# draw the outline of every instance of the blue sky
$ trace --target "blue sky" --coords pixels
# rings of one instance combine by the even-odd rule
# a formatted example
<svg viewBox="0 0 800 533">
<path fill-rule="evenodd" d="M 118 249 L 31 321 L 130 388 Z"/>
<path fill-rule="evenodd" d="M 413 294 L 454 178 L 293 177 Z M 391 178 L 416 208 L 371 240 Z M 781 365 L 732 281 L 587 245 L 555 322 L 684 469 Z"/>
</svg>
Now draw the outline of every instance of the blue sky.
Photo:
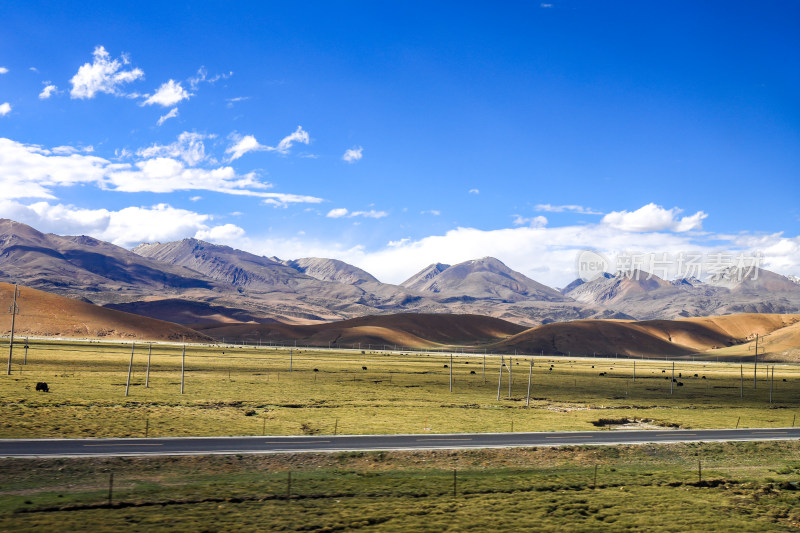
<svg viewBox="0 0 800 533">
<path fill-rule="evenodd" d="M 321 255 L 340 258 L 364 267 L 384 281 L 399 282 L 433 261 L 454 262 L 491 254 L 539 281 L 561 286 L 574 278 L 575 251 L 590 246 L 611 255 L 630 250 L 676 253 L 687 250 L 763 253 L 765 266 L 785 274 L 800 274 L 800 103 L 800 5 L 793 2 L 585 2 L 552 0 L 546 3 L 322 3 L 208 2 L 110 3 L 10 2 L 0 7 L 0 173 L 4 191 L 0 214 L 55 233 L 87 233 L 130 248 L 140 242 L 194 236 L 281 258 Z"/>
</svg>

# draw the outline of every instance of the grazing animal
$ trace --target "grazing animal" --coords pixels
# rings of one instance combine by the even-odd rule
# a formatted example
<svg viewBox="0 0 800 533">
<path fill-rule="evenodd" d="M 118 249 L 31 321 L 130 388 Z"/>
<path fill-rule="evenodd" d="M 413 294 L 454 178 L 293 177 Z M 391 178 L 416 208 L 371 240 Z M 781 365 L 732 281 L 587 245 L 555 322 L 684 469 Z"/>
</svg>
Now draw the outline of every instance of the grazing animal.
<svg viewBox="0 0 800 533">
<path fill-rule="evenodd" d="M 450 367 L 446 364 L 444 364 L 443 366 L 444 368 L 448 368 Z"/>
<path fill-rule="evenodd" d="M 35 389 L 36 391 L 49 392 L 49 388 L 47 383 L 45 382 L 37 382 Z"/>
<path fill-rule="evenodd" d="M 366 372 L 367 368 L 366 366 L 362 366 L 362 370 L 365 370 Z"/>
<path fill-rule="evenodd" d="M 477 373 L 473 370 L 469 372 L 471 373 L 469 374 L 473 374 L 473 375 Z"/>
</svg>

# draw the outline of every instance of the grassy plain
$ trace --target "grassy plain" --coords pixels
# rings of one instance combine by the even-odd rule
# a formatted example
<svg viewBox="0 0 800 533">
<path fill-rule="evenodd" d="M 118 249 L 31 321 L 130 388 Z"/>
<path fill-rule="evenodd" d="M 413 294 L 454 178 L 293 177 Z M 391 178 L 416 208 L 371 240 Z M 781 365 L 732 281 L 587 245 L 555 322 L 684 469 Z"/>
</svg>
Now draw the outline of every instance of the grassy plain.
<svg viewBox="0 0 800 533">
<path fill-rule="evenodd" d="M 0 459 L 0 531 L 69 531 L 90 528 L 95 531 L 201 531 L 262 530 L 329 531 L 524 531 L 528 530 L 613 531 L 790 531 L 800 526 L 800 442 L 675 444 L 607 447 L 576 447 L 499 450 L 438 451 L 152 458 Z M 109 477 L 114 474 L 112 505 L 108 504 Z"/>
<path fill-rule="evenodd" d="M 449 391 L 450 354 L 368 353 L 278 349 L 188 346 L 185 361 L 184 394 L 180 394 L 182 346 L 153 344 L 149 385 L 145 386 L 148 344 L 136 344 L 129 396 L 124 395 L 131 346 L 122 344 L 30 341 L 25 365 L 23 344 L 16 345 L 11 376 L 0 375 L 0 438 L 163 436 L 423 433 L 575 430 L 602 429 L 598 420 L 627 420 L 663 427 L 698 428 L 737 427 L 786 427 L 798 422 L 800 407 L 800 367 L 791 364 L 759 365 L 756 389 L 753 383 L 753 365 L 683 361 L 675 362 L 675 380 L 671 389 L 672 362 L 618 359 L 534 357 L 530 407 L 526 406 L 530 357 L 511 357 L 512 385 L 510 394 L 506 367 L 497 400 L 499 356 L 485 357 L 478 355 L 456 355 L 452 362 L 453 392 Z M 47 381 L 50 393 L 35 392 L 35 384 Z"/>
</svg>

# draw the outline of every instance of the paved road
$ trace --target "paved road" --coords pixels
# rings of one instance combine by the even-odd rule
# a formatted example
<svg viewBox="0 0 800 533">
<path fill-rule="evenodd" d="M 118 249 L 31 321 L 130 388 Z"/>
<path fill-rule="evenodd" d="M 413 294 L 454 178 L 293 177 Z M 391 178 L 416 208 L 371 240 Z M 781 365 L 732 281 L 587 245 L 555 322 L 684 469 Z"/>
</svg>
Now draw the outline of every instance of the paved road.
<svg viewBox="0 0 800 533">
<path fill-rule="evenodd" d="M 781 440 L 800 439 L 800 428 L 765 428 L 761 429 L 660 430 L 629 430 L 573 432 L 386 435 L 341 436 L 216 437 L 129 439 L 0 439 L 0 457 L 48 457 L 178 455 L 280 453 L 393 450 L 485 448 L 573 445 L 603 445 L 676 442 Z"/>
</svg>

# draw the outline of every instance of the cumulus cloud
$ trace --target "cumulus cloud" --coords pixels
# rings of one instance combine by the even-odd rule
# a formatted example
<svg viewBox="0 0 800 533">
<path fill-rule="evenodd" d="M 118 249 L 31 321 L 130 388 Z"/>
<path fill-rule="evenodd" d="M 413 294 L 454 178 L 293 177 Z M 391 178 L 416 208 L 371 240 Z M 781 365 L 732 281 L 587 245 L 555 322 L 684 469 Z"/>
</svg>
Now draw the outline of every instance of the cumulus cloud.
<svg viewBox="0 0 800 533">
<path fill-rule="evenodd" d="M 333 208 L 335 209 L 331 209 L 327 214 L 326 217 L 333 218 L 339 218 L 347 216 L 349 211 L 345 208 Z"/>
<path fill-rule="evenodd" d="M 354 163 L 362 159 L 363 155 L 363 147 L 358 146 L 353 148 L 346 150 L 342 158 L 345 161 L 349 163 Z"/>
<path fill-rule="evenodd" d="M 157 124 L 159 126 L 164 125 L 162 124 L 171 118 L 174 118 L 178 116 L 178 107 L 171 109 L 167 114 L 163 115 L 158 119 Z"/>
<path fill-rule="evenodd" d="M 206 230 L 200 230 L 195 234 L 195 238 L 202 240 L 216 242 L 228 242 L 232 240 L 238 239 L 244 236 L 245 232 L 241 227 L 229 223 L 223 225 L 214 227 Z"/>
<path fill-rule="evenodd" d="M 4 116 L 10 113 L 12 109 L 11 105 L 7 102 L 3 102 L 5 103 L 0 104 L 0 116 Z"/>
<path fill-rule="evenodd" d="M 138 160 L 128 163 L 115 163 L 103 158 L 84 153 L 76 153 L 59 149 L 47 149 L 37 145 L 28 145 L 0 137 L 0 182 L 5 198 L 54 198 L 52 188 L 82 184 L 93 184 L 100 188 L 114 191 L 167 193 L 175 191 L 206 190 L 235 195 L 253 196 L 281 204 L 298 203 L 320 203 L 322 199 L 311 196 L 266 192 L 272 185 L 261 181 L 255 173 L 238 174 L 230 165 L 205 168 L 191 166 L 204 158 L 201 144 L 195 134 L 185 134 L 176 145 L 163 146 L 155 145 L 137 154 Z"/>
<path fill-rule="evenodd" d="M 135 155 L 144 158 L 150 158 L 160 156 L 164 156 L 181 159 L 190 166 L 195 166 L 207 160 L 207 156 L 205 150 L 204 140 L 211 139 L 215 136 L 191 132 L 183 132 L 178 137 L 177 141 L 168 145 L 164 145 L 154 144 L 149 147 L 138 150 Z"/>
<path fill-rule="evenodd" d="M 604 213 L 583 206 L 577 205 L 561 205 L 539 204 L 535 206 L 536 211 L 553 212 L 573 212 L 581 214 L 596 215 L 600 215 Z"/>
<path fill-rule="evenodd" d="M 70 80 L 72 87 L 70 94 L 71 98 L 80 99 L 90 99 L 95 97 L 97 93 L 103 93 L 115 95 L 121 95 L 120 87 L 144 77 L 144 72 L 138 68 L 124 68 L 131 63 L 125 54 L 118 59 L 112 60 L 103 46 L 97 46 L 94 51 L 92 63 L 86 63 L 79 68 L 77 73 Z"/>
<path fill-rule="evenodd" d="M 161 85 L 157 91 L 141 103 L 142 106 L 147 105 L 159 105 L 163 107 L 168 107 L 172 106 L 193 96 L 183 88 L 180 83 L 171 79 Z"/>
<path fill-rule="evenodd" d="M 253 135 L 242 136 L 235 134 L 230 137 L 235 142 L 226 149 L 226 153 L 230 154 L 229 162 L 235 160 L 252 151 L 273 151 L 286 155 L 295 143 L 309 144 L 310 138 L 308 133 L 298 126 L 297 130 L 285 137 L 274 147 L 260 144 Z"/>
<path fill-rule="evenodd" d="M 213 241 L 234 239 L 244 236 L 244 230 L 232 224 L 213 225 L 213 216 L 173 207 L 164 203 L 151 206 L 133 206 L 114 211 L 103 209 L 83 209 L 68 205 L 39 202 L 26 205 L 15 201 L 3 200 L 0 204 L 0 216 L 12 219 L 32 226 L 41 231 L 63 234 L 85 234 L 126 248 L 145 242 L 177 240 L 189 236 Z"/>
<path fill-rule="evenodd" d="M 699 211 L 693 215 L 680 218 L 677 216 L 683 211 L 676 207 L 666 210 L 662 206 L 650 203 L 634 211 L 613 211 L 603 217 L 602 223 L 618 229 L 634 232 L 664 231 L 683 232 L 694 230 L 702 229 L 702 221 L 708 216 L 703 211 Z"/>
<path fill-rule="evenodd" d="M 593 248 L 612 260 L 626 254 L 669 254 L 673 259 L 682 253 L 704 253 L 707 257 L 721 251 L 728 253 L 763 254 L 763 267 L 782 274 L 800 274 L 800 236 L 788 237 L 780 233 L 765 235 L 725 235 L 691 232 L 629 231 L 601 223 L 561 226 L 532 227 L 527 225 L 493 230 L 459 227 L 445 233 L 416 239 L 398 239 L 376 249 L 368 250 L 363 246 L 297 237 L 256 239 L 247 240 L 245 249 L 253 253 L 283 257 L 317 256 L 339 259 L 363 268 L 385 282 L 400 283 L 429 263 L 440 262 L 452 264 L 489 255 L 496 257 L 512 268 L 536 280 L 554 287 L 564 286 L 577 277 L 576 258 L 583 249 Z M 332 215 L 342 218 L 351 214 L 345 208 L 332 210 Z M 723 251 L 720 246 L 720 241 L 725 243 Z M 672 269 L 670 276 L 678 274 Z"/>
<path fill-rule="evenodd" d="M 4 67 L 0 67 L 0 75 L 5 74 L 9 72 L 8 68 Z"/>
<path fill-rule="evenodd" d="M 527 218 L 520 215 L 514 215 L 513 223 L 515 226 L 528 225 L 532 227 L 542 227 L 546 226 L 548 222 L 547 218 L 543 216 L 539 216 Z"/>
<path fill-rule="evenodd" d="M 237 139 L 235 143 L 226 149 L 226 153 L 231 154 L 229 160 L 232 161 L 238 159 L 248 152 L 255 151 L 262 151 L 268 149 L 268 147 L 259 143 L 253 135 L 246 135 Z"/>
<path fill-rule="evenodd" d="M 50 98 L 53 94 L 57 94 L 58 92 L 57 86 L 53 84 L 47 84 L 43 89 L 38 95 L 39 99 L 46 99 Z"/>
<path fill-rule="evenodd" d="M 469 189 L 468 194 L 472 194 L 477 195 L 480 193 L 479 189 L 473 188 L 474 189 Z"/>
</svg>

